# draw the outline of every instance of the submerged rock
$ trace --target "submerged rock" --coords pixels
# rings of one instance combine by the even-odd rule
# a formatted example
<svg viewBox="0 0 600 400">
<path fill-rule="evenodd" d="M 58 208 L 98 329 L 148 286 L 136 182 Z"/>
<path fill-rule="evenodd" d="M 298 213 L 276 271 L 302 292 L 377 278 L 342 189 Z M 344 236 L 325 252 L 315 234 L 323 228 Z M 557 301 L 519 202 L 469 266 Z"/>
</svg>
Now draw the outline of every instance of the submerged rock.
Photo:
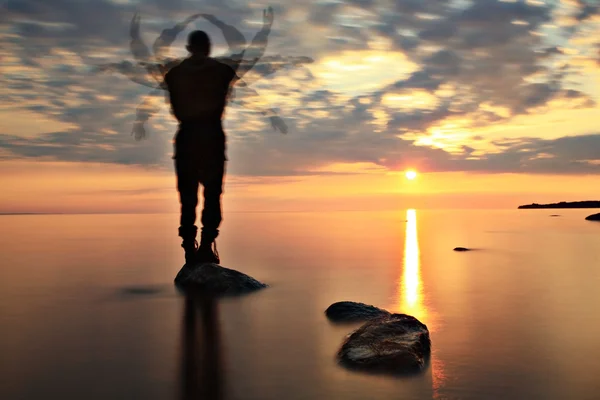
<svg viewBox="0 0 600 400">
<path fill-rule="evenodd" d="M 594 214 L 587 217 L 586 216 L 586 220 L 591 221 L 600 221 L 600 213 L 596 214 Z"/>
<path fill-rule="evenodd" d="M 123 288 L 119 291 L 121 295 L 126 296 L 150 296 L 160 294 L 164 289 L 163 287 L 151 286 L 136 286 L 134 287 L 127 287 Z"/>
<path fill-rule="evenodd" d="M 454 251 L 461 252 L 471 251 L 471 249 L 463 247 L 457 247 L 453 249 Z"/>
<path fill-rule="evenodd" d="M 337 322 L 355 322 L 368 321 L 377 318 L 385 317 L 392 315 L 387 311 L 383 310 L 373 306 L 362 303 L 346 301 L 343 301 L 332 304 L 325 312 L 326 316 L 332 321 Z"/>
<path fill-rule="evenodd" d="M 343 344 L 338 354 L 341 363 L 347 367 L 361 370 L 399 374 L 413 373 L 422 371 L 426 366 L 430 356 L 431 346 L 429 332 L 426 326 L 415 318 L 404 314 L 391 314 L 391 315 L 374 320 L 368 322 L 350 335 Z"/>
<path fill-rule="evenodd" d="M 262 289 L 268 286 L 251 277 L 238 271 L 230 269 L 211 263 L 205 263 L 193 265 L 184 265 L 175 278 L 175 284 L 182 289 L 190 289 L 210 295 L 232 295 L 243 294 Z"/>
</svg>

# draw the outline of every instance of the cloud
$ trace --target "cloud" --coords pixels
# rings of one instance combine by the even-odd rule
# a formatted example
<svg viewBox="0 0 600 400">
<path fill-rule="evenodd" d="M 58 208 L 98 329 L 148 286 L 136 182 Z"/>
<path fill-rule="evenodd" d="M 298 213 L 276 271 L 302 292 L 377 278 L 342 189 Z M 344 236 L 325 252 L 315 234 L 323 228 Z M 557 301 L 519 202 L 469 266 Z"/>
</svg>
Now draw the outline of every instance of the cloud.
<svg viewBox="0 0 600 400">
<path fill-rule="evenodd" d="M 273 72 L 268 66 L 258 65 L 255 72 L 269 77 L 251 83 L 261 94 L 260 98 L 236 89 L 241 104 L 267 101 L 291 127 L 289 136 L 278 136 L 265 117 L 233 103 L 227 113 L 227 127 L 232 174 L 248 176 L 292 176 L 306 174 L 333 163 L 373 163 L 393 170 L 411 163 L 428 170 L 553 173 L 598 173 L 598 165 L 586 149 L 598 148 L 598 135 L 571 136 L 560 139 L 520 138 L 511 144 L 497 145 L 497 137 L 454 139 L 451 147 L 433 146 L 436 130 L 464 131 L 510 123 L 515 118 L 574 108 L 596 107 L 597 95 L 589 86 L 578 85 L 582 74 L 570 66 L 576 56 L 570 40 L 577 35 L 574 30 L 550 30 L 552 25 L 561 25 L 563 15 L 589 26 L 595 25 L 599 7 L 592 1 L 576 0 L 568 7 L 562 2 L 510 2 L 494 0 L 478 0 L 473 2 L 397 0 L 385 11 L 378 2 L 367 0 L 297 3 L 290 0 L 276 6 L 276 16 L 267 51 L 270 56 L 308 55 L 316 62 L 303 68 L 283 68 Z M 151 120 L 149 140 L 137 143 L 129 136 L 136 108 L 148 90 L 123 76 L 96 73 L 91 66 L 111 62 L 125 74 L 137 71 L 129 52 L 129 23 L 135 11 L 142 13 L 141 31 L 149 44 L 161 31 L 195 12 L 211 12 L 251 37 L 262 25 L 261 10 L 247 5 L 218 6 L 217 2 L 157 1 L 134 3 L 99 0 L 68 0 L 24 1 L 9 0 L 0 14 L 2 108 L 33 111 L 70 129 L 50 128 L 34 138 L 0 132 L 2 158 L 32 158 L 144 165 L 159 168 L 171 168 L 172 137 L 177 129 L 162 95 L 156 95 L 149 100 L 163 111 Z M 196 21 L 187 28 L 205 28 L 214 39 L 217 53 L 227 48 L 220 32 L 205 21 Z M 591 54 L 600 63 L 600 45 L 579 45 L 578 54 Z M 384 63 L 359 62 L 343 55 L 350 51 L 359 58 L 380 54 Z M 336 82 L 355 91 L 333 90 L 330 83 Z M 487 152 L 481 150 L 480 141 L 496 142 Z M 185 32 L 172 48 L 182 48 Z M 343 60 L 337 66 L 324 68 L 334 60 Z M 356 83 L 357 76 L 370 78 Z M 396 75 L 384 72 L 402 71 Z"/>
<path fill-rule="evenodd" d="M 587 20 L 591 18 L 596 15 L 600 15 L 600 5 L 596 3 L 591 3 L 595 0 L 577 0 L 578 11 L 576 12 L 575 18 L 578 22 L 582 22 Z"/>
<path fill-rule="evenodd" d="M 419 23 L 413 23 L 413 28 L 424 45 L 441 48 L 433 53 L 423 52 L 413 55 L 415 61 L 421 65 L 421 69 L 405 81 L 398 82 L 393 86 L 436 90 L 442 83 L 454 86 L 463 103 L 478 104 L 485 102 L 501 107 L 507 107 L 513 116 L 525 113 L 531 109 L 546 104 L 551 100 L 564 94 L 565 77 L 556 74 L 548 57 L 559 54 L 559 50 L 547 50 L 546 38 L 534 34 L 545 24 L 552 21 L 552 6 L 537 6 L 524 2 L 503 2 L 495 0 L 479 0 L 466 9 L 453 9 L 443 8 L 426 10 L 430 12 L 446 12 L 443 19 L 424 19 Z"/>
<path fill-rule="evenodd" d="M 507 171 L 506 165 L 519 165 L 521 172 L 528 173 L 579 174 L 577 173 L 596 174 L 600 172 L 600 156 L 596 150 L 600 143 L 600 134 L 591 134 L 589 135 L 573 136 L 550 140 L 535 138 L 525 138 L 511 145 L 501 153 L 490 155 L 481 161 L 485 166 L 485 170 L 493 168 Z"/>
</svg>

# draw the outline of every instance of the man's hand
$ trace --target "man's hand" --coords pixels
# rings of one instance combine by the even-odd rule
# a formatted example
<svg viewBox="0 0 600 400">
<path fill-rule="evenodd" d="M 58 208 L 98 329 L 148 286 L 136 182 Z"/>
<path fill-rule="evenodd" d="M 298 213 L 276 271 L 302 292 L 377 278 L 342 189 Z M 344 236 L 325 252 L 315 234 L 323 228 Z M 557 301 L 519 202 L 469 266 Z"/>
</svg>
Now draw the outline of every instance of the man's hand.
<svg viewBox="0 0 600 400">
<path fill-rule="evenodd" d="M 277 116 L 273 116 L 269 117 L 273 129 L 278 130 L 282 133 L 285 134 L 288 132 L 288 128 L 283 119 Z"/>
<path fill-rule="evenodd" d="M 265 26 L 271 27 L 273 23 L 274 19 L 274 14 L 273 9 L 270 5 L 267 9 L 263 10 L 263 22 Z"/>
<path fill-rule="evenodd" d="M 145 128 L 143 122 L 136 121 L 134 124 L 131 135 L 138 141 L 143 139 L 146 137 L 146 133 Z"/>
<path fill-rule="evenodd" d="M 198 13 L 189 17 L 185 20 L 177 25 L 177 26 L 181 28 L 182 30 L 186 28 L 188 24 L 189 24 L 198 18 L 205 15 L 206 14 Z"/>
<path fill-rule="evenodd" d="M 220 20 L 213 15 L 209 14 L 201 14 L 202 17 L 220 29 L 226 41 L 229 48 L 230 54 L 243 53 L 246 47 L 247 42 L 245 37 L 238 29 L 233 26 L 226 23 Z"/>
<path fill-rule="evenodd" d="M 220 26 L 224 25 L 224 23 L 213 15 L 212 14 L 202 13 L 201 12 L 200 16 L 216 26 Z"/>
</svg>

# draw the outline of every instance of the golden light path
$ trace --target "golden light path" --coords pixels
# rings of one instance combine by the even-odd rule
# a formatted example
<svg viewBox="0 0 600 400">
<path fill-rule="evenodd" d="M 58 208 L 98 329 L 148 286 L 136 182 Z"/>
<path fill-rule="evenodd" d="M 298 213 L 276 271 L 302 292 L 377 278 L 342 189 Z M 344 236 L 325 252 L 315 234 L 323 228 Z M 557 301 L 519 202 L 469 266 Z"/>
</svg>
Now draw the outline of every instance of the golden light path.
<svg viewBox="0 0 600 400">
<path fill-rule="evenodd" d="M 420 252 L 418 239 L 417 222 L 417 214 L 415 209 L 408 209 L 406 215 L 406 224 L 405 241 L 403 263 L 403 272 L 400 284 L 400 297 L 399 312 L 411 315 L 423 321 L 427 315 L 426 309 L 423 305 L 422 298 L 422 283 L 420 271 Z"/>
<path fill-rule="evenodd" d="M 399 287 L 398 312 L 414 316 L 422 322 L 426 324 L 432 324 L 428 319 L 428 311 L 423 301 L 423 284 L 421 274 L 421 267 L 420 248 L 418 238 L 418 234 L 417 213 L 415 209 L 409 209 L 406 213 L 406 223 L 405 240 L 403 262 L 403 270 Z M 433 355 L 431 361 L 433 397 L 437 399 L 440 395 L 439 391 L 445 380 L 444 366 L 441 360 Z M 428 325 L 431 334 L 432 326 Z M 434 342 L 431 347 L 435 346 Z"/>
</svg>

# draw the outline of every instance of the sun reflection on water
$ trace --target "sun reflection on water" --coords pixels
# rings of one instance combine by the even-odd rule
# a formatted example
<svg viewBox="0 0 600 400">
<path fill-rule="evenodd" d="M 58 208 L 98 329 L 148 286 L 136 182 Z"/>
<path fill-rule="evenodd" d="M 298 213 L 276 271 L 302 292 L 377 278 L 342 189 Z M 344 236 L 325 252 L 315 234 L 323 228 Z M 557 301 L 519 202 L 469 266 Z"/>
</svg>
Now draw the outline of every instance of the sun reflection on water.
<svg viewBox="0 0 600 400">
<path fill-rule="evenodd" d="M 411 315 L 423 321 L 427 318 L 427 311 L 423 303 L 422 281 L 420 267 L 420 251 L 418 239 L 417 220 L 417 214 L 415 209 L 408 209 L 406 215 L 406 227 L 403 266 L 403 273 L 400 281 L 398 310 L 399 312 Z"/>
<path fill-rule="evenodd" d="M 396 312 L 412 315 L 427 325 L 431 333 L 434 329 L 434 321 L 430 320 L 432 316 L 428 311 L 424 301 L 423 281 L 421 271 L 421 265 L 420 248 L 418 238 L 417 212 L 413 208 L 406 211 L 406 223 L 405 240 L 403 262 L 403 271 L 398 284 L 398 297 L 396 308 Z M 431 366 L 433 397 L 436 399 L 440 397 L 440 391 L 446 379 L 443 362 L 434 355 L 431 360 Z"/>
</svg>

